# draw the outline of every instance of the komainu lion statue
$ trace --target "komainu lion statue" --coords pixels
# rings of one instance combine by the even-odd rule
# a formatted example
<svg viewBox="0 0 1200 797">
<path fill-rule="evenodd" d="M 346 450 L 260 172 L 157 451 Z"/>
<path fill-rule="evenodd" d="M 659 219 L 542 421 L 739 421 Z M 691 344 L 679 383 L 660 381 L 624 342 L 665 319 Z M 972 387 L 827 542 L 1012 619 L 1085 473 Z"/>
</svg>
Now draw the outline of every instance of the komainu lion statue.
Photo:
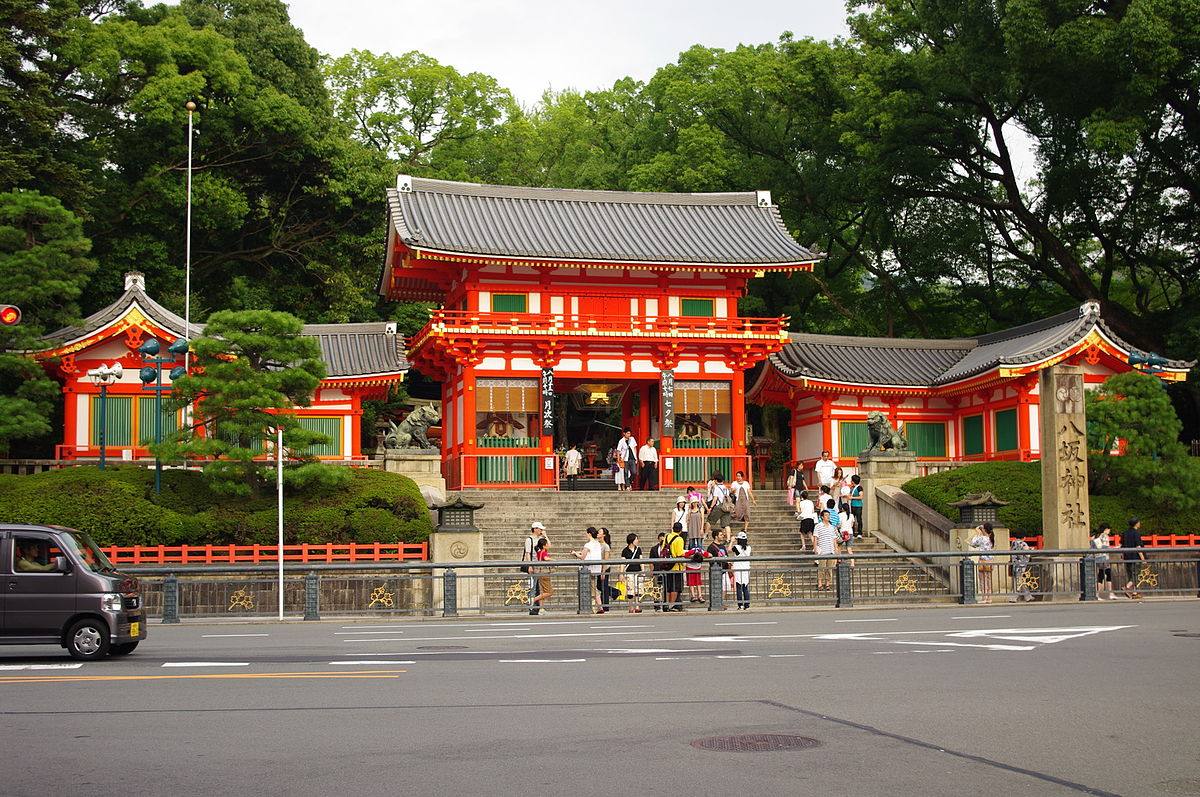
<svg viewBox="0 0 1200 797">
<path fill-rule="evenodd" d="M 867 418 L 867 423 L 870 445 L 863 453 L 888 450 L 901 451 L 908 449 L 908 442 L 904 435 L 894 429 L 885 415 L 878 411 L 871 411 Z"/>
<path fill-rule="evenodd" d="M 421 405 L 408 414 L 398 425 L 391 421 L 392 430 L 384 436 L 384 447 L 390 449 L 394 449 L 415 447 L 424 448 L 434 448 L 427 436 L 428 429 L 441 421 L 440 411 L 432 405 Z"/>
</svg>

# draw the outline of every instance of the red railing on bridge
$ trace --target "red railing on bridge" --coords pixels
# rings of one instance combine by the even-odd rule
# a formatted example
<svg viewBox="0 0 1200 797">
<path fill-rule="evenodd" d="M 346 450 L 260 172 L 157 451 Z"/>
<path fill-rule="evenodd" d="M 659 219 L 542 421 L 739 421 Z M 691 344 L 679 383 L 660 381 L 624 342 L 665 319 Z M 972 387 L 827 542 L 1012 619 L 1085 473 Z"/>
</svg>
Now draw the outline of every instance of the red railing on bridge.
<svg viewBox="0 0 1200 797">
<path fill-rule="evenodd" d="M 161 565 L 252 564 L 273 563 L 278 561 L 278 548 L 274 545 L 205 545 L 153 546 L 113 546 L 101 548 L 114 565 Z M 314 563 L 367 563 L 428 560 L 428 543 L 340 543 L 284 545 L 283 550 L 283 562 Z"/>
</svg>

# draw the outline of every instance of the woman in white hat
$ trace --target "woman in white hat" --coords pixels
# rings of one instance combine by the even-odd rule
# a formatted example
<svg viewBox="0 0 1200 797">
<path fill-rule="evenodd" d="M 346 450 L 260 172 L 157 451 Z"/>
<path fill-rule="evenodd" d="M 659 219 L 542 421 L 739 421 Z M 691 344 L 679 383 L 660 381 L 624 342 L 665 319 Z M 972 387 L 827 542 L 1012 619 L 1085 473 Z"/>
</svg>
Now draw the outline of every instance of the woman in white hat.
<svg viewBox="0 0 1200 797">
<path fill-rule="evenodd" d="M 750 609 L 750 562 L 745 558 L 750 556 L 752 550 L 748 540 L 748 534 L 743 531 L 738 533 L 734 543 L 731 548 L 730 554 L 734 559 L 732 566 L 738 609 Z"/>
<path fill-rule="evenodd" d="M 675 507 L 671 510 L 671 526 L 675 523 L 682 523 L 686 526 L 687 515 L 688 511 L 688 501 L 686 496 L 678 496 Z"/>
</svg>

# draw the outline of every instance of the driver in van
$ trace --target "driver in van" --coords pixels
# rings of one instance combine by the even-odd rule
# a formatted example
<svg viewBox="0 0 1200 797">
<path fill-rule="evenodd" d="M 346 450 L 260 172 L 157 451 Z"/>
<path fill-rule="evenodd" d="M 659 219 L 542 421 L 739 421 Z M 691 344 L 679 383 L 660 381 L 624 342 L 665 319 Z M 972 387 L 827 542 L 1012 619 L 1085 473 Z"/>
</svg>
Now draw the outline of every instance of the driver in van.
<svg viewBox="0 0 1200 797">
<path fill-rule="evenodd" d="M 54 562 L 42 563 L 38 562 L 38 543 L 31 541 L 18 541 L 17 546 L 17 554 L 14 565 L 15 572 L 53 572 L 55 568 Z"/>
</svg>

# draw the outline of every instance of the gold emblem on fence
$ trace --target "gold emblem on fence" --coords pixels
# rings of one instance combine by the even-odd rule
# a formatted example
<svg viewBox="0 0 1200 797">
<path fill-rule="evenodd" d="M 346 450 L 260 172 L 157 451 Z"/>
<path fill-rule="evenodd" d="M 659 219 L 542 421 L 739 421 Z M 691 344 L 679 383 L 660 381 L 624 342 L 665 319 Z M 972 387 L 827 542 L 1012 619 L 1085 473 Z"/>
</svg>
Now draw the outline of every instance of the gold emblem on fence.
<svg viewBox="0 0 1200 797">
<path fill-rule="evenodd" d="M 663 598 L 663 591 L 661 586 L 652 579 L 643 579 L 641 585 L 641 592 L 636 596 L 636 600 L 640 602 L 648 598 L 653 602 L 661 602 Z"/>
<path fill-rule="evenodd" d="M 506 591 L 506 598 L 504 603 L 505 607 L 511 603 L 520 603 L 527 604 L 529 601 L 529 585 L 523 580 L 509 584 Z"/>
<path fill-rule="evenodd" d="M 1020 576 L 1016 584 L 1016 591 L 1021 592 L 1025 591 L 1036 592 L 1040 590 L 1040 581 L 1037 575 L 1031 570 L 1026 570 Z"/>
<path fill-rule="evenodd" d="M 1140 588 L 1144 585 L 1153 588 L 1158 588 L 1158 574 L 1148 565 L 1144 565 L 1139 572 L 1135 586 L 1135 588 Z"/>
<path fill-rule="evenodd" d="M 909 571 L 905 571 L 896 578 L 895 583 L 894 594 L 904 591 L 911 593 L 916 593 L 918 589 L 917 581 L 913 578 Z"/>
<path fill-rule="evenodd" d="M 785 579 L 783 575 L 778 575 L 770 582 L 769 587 L 768 599 L 774 597 L 791 597 L 792 593 L 792 588 L 790 583 Z"/>
<path fill-rule="evenodd" d="M 228 611 L 233 611 L 236 609 L 253 610 L 254 604 L 252 595 L 246 589 L 239 589 L 231 595 Z"/>
<path fill-rule="evenodd" d="M 377 606 L 385 608 L 394 608 L 394 593 L 386 591 L 386 585 L 380 585 L 372 590 L 370 597 L 370 602 L 367 608 L 373 608 Z"/>
</svg>

